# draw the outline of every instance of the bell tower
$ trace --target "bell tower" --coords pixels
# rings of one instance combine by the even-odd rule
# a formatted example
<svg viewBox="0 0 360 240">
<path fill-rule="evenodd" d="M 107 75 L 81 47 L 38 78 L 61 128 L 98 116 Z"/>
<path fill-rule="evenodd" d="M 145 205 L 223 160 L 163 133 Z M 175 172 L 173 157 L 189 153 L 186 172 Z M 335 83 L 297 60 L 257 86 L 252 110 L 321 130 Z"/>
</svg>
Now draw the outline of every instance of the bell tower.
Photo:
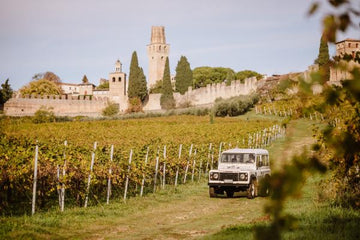
<svg viewBox="0 0 360 240">
<path fill-rule="evenodd" d="M 109 94 L 112 101 L 120 105 L 120 110 L 123 110 L 127 108 L 127 84 L 126 75 L 122 70 L 122 63 L 118 59 L 115 64 L 115 71 L 111 73 L 109 73 Z"/>
<path fill-rule="evenodd" d="M 164 26 L 152 26 L 151 33 L 151 41 L 149 45 L 147 45 L 147 51 L 149 62 L 148 88 L 151 88 L 157 81 L 162 79 L 164 71 L 166 59 L 169 55 L 170 45 L 166 44 L 165 31 Z"/>
</svg>

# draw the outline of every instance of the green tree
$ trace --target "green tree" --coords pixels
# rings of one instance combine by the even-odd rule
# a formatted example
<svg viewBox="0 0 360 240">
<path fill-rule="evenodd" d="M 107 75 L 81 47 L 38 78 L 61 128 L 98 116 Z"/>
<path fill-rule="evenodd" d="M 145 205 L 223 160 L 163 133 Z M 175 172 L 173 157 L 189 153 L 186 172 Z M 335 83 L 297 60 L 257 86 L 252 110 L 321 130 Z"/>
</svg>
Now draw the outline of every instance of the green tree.
<svg viewBox="0 0 360 240">
<path fill-rule="evenodd" d="M 254 71 L 248 70 L 245 70 L 237 72 L 235 76 L 236 80 L 240 80 L 242 82 L 247 78 L 254 77 L 258 78 L 256 79 L 258 80 L 262 78 L 262 75 L 261 74 Z"/>
<path fill-rule="evenodd" d="M 89 81 L 86 75 L 84 75 L 82 79 L 82 83 L 84 84 L 88 84 L 89 82 Z"/>
<path fill-rule="evenodd" d="M 221 83 L 225 81 L 227 77 L 229 71 L 235 72 L 230 68 L 218 67 L 210 67 L 204 66 L 206 67 L 199 67 L 194 69 L 193 72 L 193 87 L 196 88 L 204 87 L 208 84 L 217 83 Z"/>
<path fill-rule="evenodd" d="M 163 83 L 163 81 L 162 80 L 158 80 L 150 89 L 150 93 L 152 94 L 153 93 L 162 93 Z"/>
<path fill-rule="evenodd" d="M 193 82 L 193 74 L 189 63 L 186 57 L 185 56 L 181 56 L 180 60 L 178 62 L 176 69 L 176 76 L 175 89 L 182 94 L 183 94 L 187 91 L 189 86 L 192 86 Z"/>
<path fill-rule="evenodd" d="M 320 40 L 319 52 L 318 57 L 315 61 L 315 63 L 319 65 L 319 69 L 324 83 L 325 82 L 328 81 L 330 77 L 330 59 L 328 45 L 327 41 L 324 35 L 323 34 Z"/>
<path fill-rule="evenodd" d="M 6 83 L 1 84 L 0 95 L 0 105 L 3 105 L 6 101 L 12 97 L 13 92 L 12 88 L 11 88 L 9 83 L 9 79 L 8 79 L 4 82 Z"/>
<path fill-rule="evenodd" d="M 235 74 L 233 70 L 231 69 L 230 68 L 227 72 L 226 81 L 227 85 L 230 85 L 231 83 L 231 81 L 235 80 Z"/>
<path fill-rule="evenodd" d="M 107 81 L 103 83 L 96 87 L 96 89 L 100 90 L 104 90 L 109 89 L 109 81 Z"/>
<path fill-rule="evenodd" d="M 128 92 L 128 96 L 129 98 L 133 98 L 137 97 L 138 98 L 143 102 L 144 102 L 147 96 L 147 87 L 146 78 L 144 74 L 143 69 L 139 67 L 137 54 L 135 50 L 132 55 L 130 67 L 129 80 Z"/>
<path fill-rule="evenodd" d="M 30 94 L 41 95 L 61 95 L 62 93 L 62 89 L 56 84 L 46 79 L 40 79 L 31 82 L 27 85 L 23 87 L 20 89 L 20 93 L 23 95 L 27 94 L 32 95 Z"/>
<path fill-rule="evenodd" d="M 32 119 L 33 123 L 37 123 L 36 124 L 40 123 L 55 122 L 56 118 L 52 107 L 48 108 L 45 106 L 41 106 L 34 114 L 34 115 Z"/>
<path fill-rule="evenodd" d="M 48 71 L 43 73 L 38 73 L 34 75 L 32 79 L 35 80 L 46 79 L 57 84 L 61 83 L 61 80 L 59 76 L 52 72 Z"/>
<path fill-rule="evenodd" d="M 169 64 L 169 60 L 167 56 L 164 72 L 163 79 L 163 91 L 160 100 L 161 107 L 164 109 L 170 109 L 175 108 L 175 100 L 173 96 L 173 92 L 171 82 L 170 71 Z"/>
<path fill-rule="evenodd" d="M 108 102 L 108 106 L 103 109 L 102 111 L 102 115 L 105 116 L 109 116 L 107 117 L 113 116 L 119 113 L 119 104 L 114 103 L 112 102 Z"/>
</svg>

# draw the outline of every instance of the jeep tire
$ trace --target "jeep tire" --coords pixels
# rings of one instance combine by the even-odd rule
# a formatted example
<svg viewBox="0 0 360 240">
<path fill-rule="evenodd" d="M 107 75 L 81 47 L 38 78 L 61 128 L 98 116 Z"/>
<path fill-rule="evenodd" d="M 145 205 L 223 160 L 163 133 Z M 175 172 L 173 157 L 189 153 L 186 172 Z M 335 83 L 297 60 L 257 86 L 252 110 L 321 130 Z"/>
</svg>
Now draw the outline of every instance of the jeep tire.
<svg viewBox="0 0 360 240">
<path fill-rule="evenodd" d="M 263 197 L 269 196 L 270 194 L 270 176 L 268 175 L 266 175 L 262 182 L 262 183 L 259 189 L 259 195 Z"/>
<path fill-rule="evenodd" d="M 216 198 L 217 196 L 216 191 L 215 193 L 215 188 L 213 187 L 209 187 L 209 192 L 210 198 Z"/>
<path fill-rule="evenodd" d="M 251 179 L 248 190 L 247 191 L 247 197 L 248 199 L 252 199 L 256 197 L 257 193 L 256 194 L 257 190 L 256 188 L 257 188 L 256 180 L 255 179 Z"/>
</svg>

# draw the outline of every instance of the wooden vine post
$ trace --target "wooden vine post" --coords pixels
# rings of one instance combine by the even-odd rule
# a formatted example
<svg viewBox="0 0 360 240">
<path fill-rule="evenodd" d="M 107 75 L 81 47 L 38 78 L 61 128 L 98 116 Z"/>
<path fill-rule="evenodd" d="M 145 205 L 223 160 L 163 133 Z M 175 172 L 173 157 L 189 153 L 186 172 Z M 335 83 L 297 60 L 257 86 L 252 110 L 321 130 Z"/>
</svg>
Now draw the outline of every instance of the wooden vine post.
<svg viewBox="0 0 360 240">
<path fill-rule="evenodd" d="M 199 182 L 201 178 L 202 168 L 202 160 L 200 161 L 199 172 L 198 180 Z"/>
<path fill-rule="evenodd" d="M 88 176 L 88 180 L 87 187 L 86 196 L 84 206 L 86 209 L 88 202 L 88 197 L 90 189 L 91 177 L 93 170 L 94 163 L 95 159 L 95 153 L 97 146 L 97 142 L 94 142 L 94 148 L 92 154 L 91 160 L 90 171 Z"/>
<path fill-rule="evenodd" d="M 179 156 L 178 154 L 179 163 L 176 169 L 175 180 L 174 184 L 175 188 L 176 188 L 178 180 L 179 170 L 179 166 L 181 159 L 182 148 L 182 144 L 180 144 L 179 149 Z"/>
<path fill-rule="evenodd" d="M 153 192 L 157 191 L 156 190 L 157 175 L 158 173 L 159 157 L 159 148 L 157 153 L 156 160 L 155 168 L 154 181 L 154 187 Z"/>
<path fill-rule="evenodd" d="M 34 167 L 34 173 L 33 184 L 33 188 L 32 205 L 32 215 L 36 214 L 35 213 L 36 196 L 37 179 L 37 173 L 38 157 L 38 146 L 37 144 L 35 150 Z"/>
<path fill-rule="evenodd" d="M 184 184 L 186 183 L 187 175 L 190 162 L 191 156 L 193 145 L 192 143 L 189 151 L 189 158 L 187 162 L 187 164 L 185 170 L 184 180 Z"/>
<path fill-rule="evenodd" d="M 192 183 L 194 180 L 194 176 L 196 163 L 196 159 L 197 149 L 195 149 L 193 160 L 192 171 L 191 179 Z"/>
<path fill-rule="evenodd" d="M 141 186 L 140 192 L 140 196 L 143 196 L 143 192 L 145 181 L 145 169 L 144 169 L 142 181 Z M 147 147 L 147 152 L 145 158 L 145 167 L 146 169 L 147 161 L 148 161 L 149 147 Z"/>
<path fill-rule="evenodd" d="M 213 164 L 211 161 L 211 151 L 212 143 L 210 143 L 209 146 L 208 156 L 207 160 L 205 173 L 207 173 L 209 168 L 210 162 L 211 162 L 210 170 L 211 168 L 212 170 Z"/>
<path fill-rule="evenodd" d="M 164 151 L 163 155 L 164 157 L 163 170 L 163 178 L 162 185 L 162 189 L 165 189 L 166 179 L 166 144 L 164 147 Z"/>
<path fill-rule="evenodd" d="M 127 194 L 129 180 L 129 176 L 131 168 L 131 164 L 133 151 L 131 148 L 130 152 L 129 161 L 127 173 L 126 178 L 125 184 L 124 197 L 124 202 L 126 202 Z"/>
<path fill-rule="evenodd" d="M 65 147 L 63 156 L 64 160 L 64 162 L 62 172 L 62 180 L 60 194 L 61 192 L 60 202 L 61 200 L 60 207 L 61 212 L 65 211 L 64 210 L 64 206 L 65 192 L 65 185 L 64 180 L 65 182 L 66 168 L 67 163 L 66 158 L 66 153 L 67 141 L 64 142 L 64 147 Z"/>
<path fill-rule="evenodd" d="M 108 174 L 109 173 L 107 185 L 107 197 L 106 204 L 109 204 L 109 200 L 111 195 L 111 181 L 112 169 L 113 155 L 114 147 L 115 146 L 111 145 L 110 154 L 110 163 L 109 170 Z"/>
</svg>

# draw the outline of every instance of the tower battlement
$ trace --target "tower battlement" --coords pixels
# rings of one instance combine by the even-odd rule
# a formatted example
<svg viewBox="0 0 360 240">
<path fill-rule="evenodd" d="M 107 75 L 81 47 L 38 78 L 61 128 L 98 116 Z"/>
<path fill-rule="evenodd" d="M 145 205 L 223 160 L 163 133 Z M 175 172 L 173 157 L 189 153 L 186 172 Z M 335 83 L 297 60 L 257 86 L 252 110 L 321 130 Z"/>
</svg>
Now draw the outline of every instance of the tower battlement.
<svg viewBox="0 0 360 240">
<path fill-rule="evenodd" d="M 158 43 L 162 44 L 166 44 L 165 29 L 163 26 L 153 26 L 151 32 L 151 44 L 155 44 Z"/>
</svg>

